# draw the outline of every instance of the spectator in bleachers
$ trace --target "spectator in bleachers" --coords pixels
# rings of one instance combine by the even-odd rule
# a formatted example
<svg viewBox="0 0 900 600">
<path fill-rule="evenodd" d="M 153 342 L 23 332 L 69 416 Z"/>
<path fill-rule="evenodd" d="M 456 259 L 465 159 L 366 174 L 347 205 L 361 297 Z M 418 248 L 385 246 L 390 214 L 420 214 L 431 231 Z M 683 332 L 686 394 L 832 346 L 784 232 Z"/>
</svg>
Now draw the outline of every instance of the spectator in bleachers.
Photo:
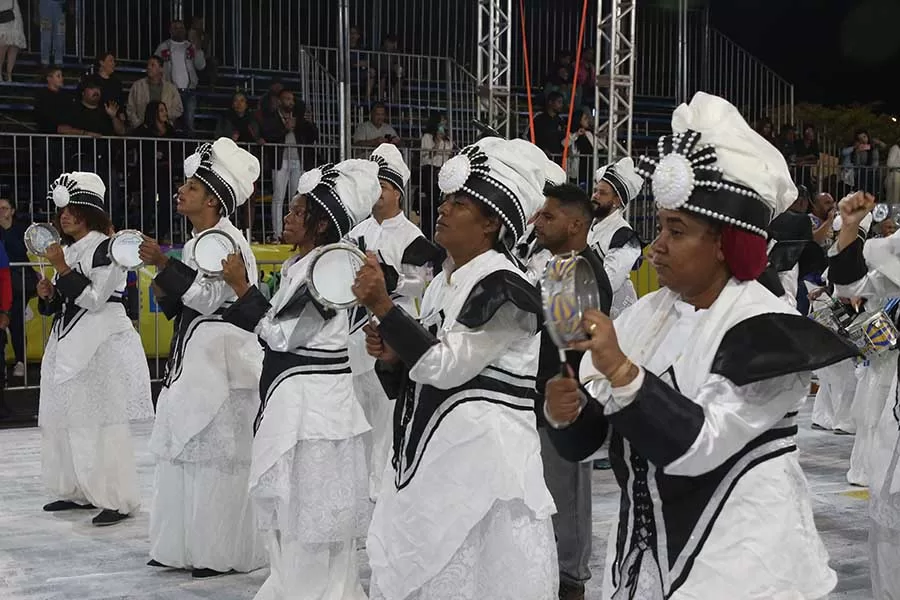
<svg viewBox="0 0 900 600">
<path fill-rule="evenodd" d="M 183 108 L 183 128 L 189 136 L 194 134 L 194 121 L 197 104 L 196 89 L 199 82 L 198 72 L 206 68 L 205 56 L 202 49 L 194 46 L 187 38 L 187 31 L 183 21 L 177 20 L 170 25 L 170 39 L 163 42 L 157 47 L 155 55 L 161 57 L 164 63 L 164 75 L 165 79 L 175 85 L 180 95 Z"/>
<path fill-rule="evenodd" d="M 362 42 L 362 34 L 358 27 L 354 26 L 349 29 L 349 41 L 351 77 L 351 86 L 366 90 L 364 98 L 367 100 L 371 98 L 373 93 L 375 83 L 377 79 L 377 70 L 371 66 L 367 56 L 363 53 L 366 49 Z"/>
<path fill-rule="evenodd" d="M 370 148 L 376 147 L 383 143 L 391 143 L 399 146 L 401 141 L 395 129 L 390 125 L 386 123 L 387 111 L 384 102 L 377 102 L 372 105 L 369 120 L 359 125 L 356 130 L 353 137 L 353 142 L 355 146 Z M 362 154 L 368 155 L 368 152 Z"/>
<path fill-rule="evenodd" d="M 307 118 L 305 105 L 302 101 L 297 105 L 293 92 L 283 88 L 279 96 L 278 110 L 264 117 L 261 129 L 261 136 L 265 143 L 278 145 L 264 147 L 264 164 L 272 165 L 273 191 L 271 207 L 273 239 L 279 241 L 283 229 L 285 195 L 292 198 L 304 169 L 314 167 L 315 158 L 309 156 L 310 150 L 296 146 L 314 144 L 318 139 L 318 130 Z"/>
<path fill-rule="evenodd" d="M 778 144 L 775 135 L 772 121 L 766 118 L 759 121 L 757 128 L 757 132 L 770 143 L 777 148 Z"/>
<path fill-rule="evenodd" d="M 593 181 L 593 173 L 592 164 L 595 142 L 590 112 L 579 110 L 573 114 L 572 124 L 569 129 L 568 143 L 570 148 L 567 169 L 567 174 L 570 180 L 574 180 L 584 189 L 590 189 Z"/>
<path fill-rule="evenodd" d="M 61 134 L 98 137 L 103 136 L 123 136 L 126 132 L 125 124 L 120 116 L 118 103 L 112 102 L 101 104 L 101 89 L 95 80 L 85 81 L 82 91 L 80 100 L 73 103 L 68 116 L 58 128 Z"/>
<path fill-rule="evenodd" d="M 799 184 L 809 187 L 813 187 L 816 173 L 816 167 L 819 161 L 820 153 L 816 137 L 816 129 L 811 125 L 806 125 L 803 131 L 803 137 L 796 142 L 795 161 L 798 166 L 798 172 L 796 178 Z"/>
<path fill-rule="evenodd" d="M 279 97 L 284 86 L 280 79 L 274 78 L 270 84 L 268 92 L 259 99 L 257 110 L 254 116 L 261 125 L 267 116 L 277 112 L 279 105 Z"/>
<path fill-rule="evenodd" d="M 212 45 L 211 35 L 205 28 L 205 22 L 203 16 L 194 16 L 191 21 L 191 25 L 188 34 L 188 39 L 194 46 L 202 51 L 205 59 L 206 65 L 197 75 L 210 89 L 214 89 L 216 84 L 218 73 L 218 61 L 211 55 Z"/>
<path fill-rule="evenodd" d="M 789 165 L 793 165 L 796 163 L 797 143 L 797 136 L 795 127 L 792 125 L 783 125 L 778 140 L 778 147 Z"/>
<path fill-rule="evenodd" d="M 24 32 L 24 21 L 17 0 L 0 1 L 0 82 L 4 81 L 2 69 L 5 59 L 6 69 L 5 81 L 12 81 L 12 74 L 17 58 L 19 50 L 28 47 Z"/>
<path fill-rule="evenodd" d="M 10 313 L 9 331 L 15 357 L 13 376 L 22 378 L 25 374 L 25 309 L 30 299 L 36 296 L 37 274 L 32 267 L 10 267 L 12 294 L 12 309 Z M 27 224 L 16 218 L 15 206 L 9 198 L 0 198 L 0 240 L 11 263 L 28 263 L 29 259 L 24 240 L 24 234 Z"/>
<path fill-rule="evenodd" d="M 175 192 L 173 166 L 182 164 L 183 153 L 180 144 L 167 141 L 178 136 L 171 122 L 166 105 L 158 101 L 151 101 L 146 107 L 144 123 L 132 133 L 137 137 L 146 138 L 140 142 L 137 162 L 141 170 L 140 188 L 142 192 L 142 203 L 143 213 L 133 220 L 141 224 L 141 230 L 152 237 L 170 243 L 173 217 L 171 199 Z"/>
<path fill-rule="evenodd" d="M 127 109 L 128 121 L 132 127 L 140 127 L 144 122 L 146 108 L 150 101 L 158 101 L 163 103 L 167 106 L 169 118 L 174 122 L 183 114 L 183 108 L 181 98 L 177 88 L 171 83 L 164 79 L 164 72 L 162 59 L 155 55 L 148 58 L 146 70 L 147 76 L 133 83 L 129 92 Z"/>
<path fill-rule="evenodd" d="M 583 52 L 577 80 L 582 90 L 581 99 L 582 105 L 588 108 L 593 108 L 595 104 L 595 92 L 597 83 L 596 64 L 596 56 L 594 48 L 586 48 Z"/>
<path fill-rule="evenodd" d="M 63 89 L 64 80 L 61 68 L 55 66 L 45 69 L 46 87 L 37 91 L 34 101 L 34 118 L 38 132 L 46 134 L 60 134 L 65 132 L 61 128 L 71 111 L 74 100 L 71 94 Z M 49 208 L 44 192 L 55 177 L 63 171 L 63 145 L 61 139 L 34 137 L 31 151 L 34 165 L 33 178 L 35 192 L 33 208 L 37 213 Z"/>
<path fill-rule="evenodd" d="M 71 111 L 73 99 L 69 93 L 63 89 L 64 81 L 61 69 L 56 66 L 46 68 L 45 75 L 47 86 L 36 93 L 34 104 L 34 113 L 38 131 L 48 134 L 64 133 L 58 129 L 63 123 L 66 117 Z"/>
<path fill-rule="evenodd" d="M 259 144 L 261 139 L 260 132 L 260 124 L 249 111 L 248 98 L 244 92 L 238 91 L 232 96 L 231 107 L 218 119 L 214 137 L 228 137 L 239 143 Z"/>
<path fill-rule="evenodd" d="M 564 106 L 562 93 L 550 92 L 546 97 L 544 110 L 534 118 L 533 126 L 534 130 L 535 144 L 551 158 L 557 157 L 562 154 L 562 144 L 565 137 L 565 131 L 564 124 L 560 116 Z"/>
<path fill-rule="evenodd" d="M 419 212 L 419 227 L 428 240 L 432 240 L 437 216 L 437 208 L 441 201 L 441 193 L 437 182 L 439 170 L 453 154 L 453 144 L 448 131 L 446 115 L 433 111 L 424 129 L 420 144 L 421 151 L 420 166 L 420 183 L 419 206 L 412 207 Z"/>
<path fill-rule="evenodd" d="M 102 52 L 97 58 L 91 72 L 86 75 L 83 79 L 93 78 L 100 87 L 101 91 L 101 101 L 104 105 L 109 102 L 115 102 L 120 105 L 124 105 L 124 86 L 121 79 L 114 73 L 117 65 L 115 55 L 111 52 Z"/>
<path fill-rule="evenodd" d="M 399 100 L 401 84 L 403 75 L 403 68 L 400 61 L 400 57 L 395 57 L 390 55 L 399 53 L 399 38 L 393 34 L 385 37 L 380 53 L 378 55 L 378 63 L 377 72 L 379 76 L 379 89 L 380 97 L 384 99 L 389 99 L 393 97 Z"/>
<path fill-rule="evenodd" d="M 892 205 L 896 204 L 900 204 L 900 142 L 896 142 L 890 147 L 886 163 L 888 171 L 885 177 L 885 202 Z"/>
<path fill-rule="evenodd" d="M 879 145 L 878 140 L 872 140 L 866 130 L 861 129 L 856 131 L 852 144 L 842 149 L 841 154 L 842 179 L 848 190 L 863 190 L 878 196 L 879 186 L 877 180 L 877 168 L 880 163 Z"/>
<path fill-rule="evenodd" d="M 67 0 L 39 0 L 40 38 L 41 65 L 47 67 L 51 65 L 51 50 L 53 58 L 53 64 L 62 66 L 65 49 L 66 35 L 66 16 Z"/>
</svg>

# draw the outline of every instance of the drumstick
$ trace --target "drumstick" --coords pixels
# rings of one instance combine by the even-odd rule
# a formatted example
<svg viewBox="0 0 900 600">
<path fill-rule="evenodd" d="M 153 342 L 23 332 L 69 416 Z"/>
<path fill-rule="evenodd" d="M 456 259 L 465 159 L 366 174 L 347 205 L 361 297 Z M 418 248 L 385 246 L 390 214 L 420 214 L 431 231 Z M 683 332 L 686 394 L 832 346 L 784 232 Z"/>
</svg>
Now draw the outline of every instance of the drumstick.
<svg viewBox="0 0 900 600">
<path fill-rule="evenodd" d="M 560 367 L 560 378 L 568 378 L 569 376 L 568 364 L 566 358 L 565 350 L 561 348 L 559 349 Z"/>
</svg>

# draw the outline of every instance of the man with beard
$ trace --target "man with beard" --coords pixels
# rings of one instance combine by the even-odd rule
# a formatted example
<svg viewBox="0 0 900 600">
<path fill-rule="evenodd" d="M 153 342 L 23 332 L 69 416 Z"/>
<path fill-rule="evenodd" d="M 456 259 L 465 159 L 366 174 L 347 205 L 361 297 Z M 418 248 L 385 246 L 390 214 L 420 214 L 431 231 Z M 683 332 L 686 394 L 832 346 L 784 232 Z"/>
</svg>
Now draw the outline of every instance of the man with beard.
<svg viewBox="0 0 900 600">
<path fill-rule="evenodd" d="M 537 382 L 538 397 L 537 410 L 545 482 L 557 507 L 557 513 L 552 517 L 556 539 L 560 579 L 559 600 L 584 600 L 585 582 L 592 576 L 589 566 L 592 544 L 591 528 L 592 514 L 591 483 L 592 469 L 590 461 L 572 462 L 561 457 L 549 439 L 542 409 L 544 389 L 547 381 L 559 371 L 559 353 L 548 333 L 543 330 Z M 600 301 L 599 310 L 608 315 L 612 299 L 612 290 L 602 260 L 587 246 L 587 235 L 593 219 L 593 210 L 589 197 L 579 187 L 569 184 L 545 187 L 546 201 L 537 214 L 533 224 L 537 243 L 555 257 L 574 253 L 586 260 L 592 268 L 596 280 Z M 578 369 L 584 352 L 572 350 L 566 352 L 567 363 L 575 374 Z"/>
<path fill-rule="evenodd" d="M 626 205 L 637 196 L 643 185 L 643 179 L 635 173 L 633 160 L 629 157 L 599 169 L 595 172 L 595 190 L 592 198 L 595 220 L 588 235 L 588 243 L 603 261 L 613 292 L 613 300 L 610 316 L 614 319 L 627 307 L 637 300 L 635 289 L 629 277 L 631 271 L 640 265 L 642 243 L 623 215 Z"/>
</svg>

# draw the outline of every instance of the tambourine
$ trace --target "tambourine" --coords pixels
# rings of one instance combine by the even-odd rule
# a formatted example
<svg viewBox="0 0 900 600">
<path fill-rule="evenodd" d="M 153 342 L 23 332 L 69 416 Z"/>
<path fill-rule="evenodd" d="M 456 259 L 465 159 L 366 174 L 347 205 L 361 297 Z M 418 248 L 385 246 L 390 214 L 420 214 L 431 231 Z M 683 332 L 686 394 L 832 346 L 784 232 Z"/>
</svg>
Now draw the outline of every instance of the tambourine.
<svg viewBox="0 0 900 600">
<path fill-rule="evenodd" d="M 315 300 L 324 307 L 336 310 L 351 308 L 359 303 L 353 292 L 352 289 L 357 273 L 366 262 L 366 254 L 356 246 L 345 242 L 339 242 L 317 248 L 308 268 L 307 279 L 309 291 Z"/>
<path fill-rule="evenodd" d="M 546 328 L 553 341 L 562 352 L 577 342 L 589 339 L 589 335 L 582 324 L 584 313 L 590 309 L 597 309 L 602 306 L 596 277 L 592 268 L 586 259 L 572 252 L 566 255 L 552 257 L 547 264 L 541 279 L 541 289 Z"/>
<path fill-rule="evenodd" d="M 239 251 L 239 246 L 229 234 L 219 229 L 209 229 L 197 236 L 193 249 L 193 257 L 200 272 L 210 277 L 221 277 L 223 273 L 222 262 L 230 255 Z"/>
<path fill-rule="evenodd" d="M 140 269 L 144 264 L 139 255 L 140 246 L 144 240 L 144 236 L 140 231 L 127 229 L 118 232 L 111 236 L 108 251 L 108 256 L 113 263 L 126 270 L 134 271 Z"/>
<path fill-rule="evenodd" d="M 35 256 L 44 257 L 49 246 L 60 243 L 61 239 L 60 234 L 52 224 L 48 223 L 33 223 L 25 230 L 24 237 L 24 241 L 28 252 Z"/>
</svg>

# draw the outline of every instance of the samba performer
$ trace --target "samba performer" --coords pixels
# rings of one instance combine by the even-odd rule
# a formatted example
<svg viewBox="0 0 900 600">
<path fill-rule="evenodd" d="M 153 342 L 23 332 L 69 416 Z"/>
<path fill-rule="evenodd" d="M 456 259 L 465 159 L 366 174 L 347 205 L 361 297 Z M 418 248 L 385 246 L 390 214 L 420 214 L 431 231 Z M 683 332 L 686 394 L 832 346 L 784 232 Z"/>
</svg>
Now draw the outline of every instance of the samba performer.
<svg viewBox="0 0 900 600">
<path fill-rule="evenodd" d="M 543 201 L 543 161 L 534 161 L 514 143 L 497 138 L 484 138 L 444 164 L 437 180 L 445 198 L 439 209 L 435 241 L 449 253 L 442 271 L 426 289 L 419 322 L 392 302 L 376 259 L 371 256 L 358 274 L 353 292 L 381 323 L 377 329 L 366 325 L 368 351 L 382 361 L 401 361 L 408 370 L 409 384 L 395 411 L 394 478 L 384 480 L 366 541 L 372 572 L 369 598 L 390 600 L 512 598 L 524 600 L 550 600 L 558 597 L 557 561 L 551 521 L 554 505 L 543 479 L 539 437 L 535 425 L 535 379 L 538 369 L 540 297 L 508 251 L 523 234 L 528 220 Z"/>
<path fill-rule="evenodd" d="M 595 211 L 595 220 L 588 237 L 588 244 L 603 260 L 613 291 L 613 303 L 610 315 L 614 319 L 625 309 L 638 299 L 629 274 L 640 265 L 643 244 L 623 215 L 626 205 L 635 199 L 643 187 L 643 178 L 634 171 L 634 161 L 628 156 L 615 163 L 599 168 L 595 173 L 595 187 L 592 199 Z"/>
<path fill-rule="evenodd" d="M 55 317 L 41 364 L 39 421 L 42 437 L 42 468 L 44 485 L 59 499 L 43 507 L 45 511 L 101 508 L 92 521 L 97 526 L 113 525 L 133 514 L 141 505 L 133 443 L 128 422 L 152 417 L 149 369 L 139 335 L 126 314 L 123 297 L 126 289 L 126 271 L 113 264 L 109 257 L 111 222 L 104 208 L 105 184 L 95 173 L 77 172 L 62 174 L 50 187 L 48 197 L 60 210 L 56 224 L 65 247 L 51 244 L 44 255 L 56 271 L 52 282 L 43 277 L 38 283 L 39 313 Z"/>
<path fill-rule="evenodd" d="M 546 382 L 560 371 L 560 354 L 546 330 L 542 334 L 540 363 L 537 381 L 538 401 L 537 420 L 539 429 L 545 481 L 557 507 L 553 520 L 559 562 L 560 600 L 584 600 L 585 583 L 591 576 L 589 565 L 592 546 L 592 513 L 591 480 L 593 469 L 590 461 L 572 462 L 560 456 L 546 432 L 547 425 L 543 415 L 543 398 Z M 557 257 L 574 253 L 586 260 L 592 268 L 600 304 L 597 308 L 608 316 L 612 301 L 612 291 L 603 263 L 599 257 L 587 244 L 587 235 L 593 221 L 593 208 L 589 196 L 577 186 L 565 184 L 557 186 L 547 186 L 544 191 L 546 198 L 544 205 L 536 214 L 534 225 L 537 244 Z M 566 360 L 576 374 L 584 352 L 566 351 Z"/>
<path fill-rule="evenodd" d="M 546 415 L 554 429 L 548 430 L 561 455 L 575 461 L 595 451 L 611 425 L 610 459 L 622 492 L 618 517 L 611 530 L 604 576 L 604 598 L 724 598 L 746 600 L 825 597 L 837 582 L 813 521 L 808 486 L 797 459 L 795 417 L 809 390 L 810 370 L 854 356 L 855 346 L 799 314 L 755 281 L 767 266 L 765 231 L 772 218 L 791 204 L 797 193 L 784 157 L 745 122 L 736 108 L 724 100 L 701 92 L 675 110 L 672 121 L 673 135 L 661 138 L 659 159 L 641 159 L 639 171 L 651 178 L 661 229 L 649 252 L 663 288 L 645 296 L 613 322 L 598 311 L 587 311 L 584 324 L 592 339 L 575 347 L 588 351 L 579 370 L 588 398 L 576 380 L 556 377 L 547 384 Z"/>
<path fill-rule="evenodd" d="M 354 227 L 347 236 L 361 248 L 376 254 L 386 275 L 387 286 L 393 300 L 410 315 L 417 318 L 422 296 L 432 274 L 432 264 L 438 257 L 439 251 L 403 213 L 402 204 L 410 173 L 399 150 L 392 144 L 381 144 L 369 158 L 379 166 L 378 177 L 380 181 L 381 195 L 372 210 L 372 215 Z M 375 369 L 375 359 L 366 352 L 363 327 L 368 320 L 365 308 L 359 305 L 351 315 L 349 353 L 355 393 L 373 430 L 367 436 L 366 450 L 370 484 L 369 491 L 371 500 L 376 500 L 384 472 L 388 465 L 393 436 L 392 418 L 394 401 L 396 397 L 396 385 L 383 386 Z M 383 377 L 391 377 L 392 372 L 385 372 Z"/>
<path fill-rule="evenodd" d="M 204 237 L 225 234 L 222 240 L 237 245 L 253 281 L 257 279 L 256 263 L 249 244 L 228 218 L 250 197 L 259 174 L 259 161 L 226 137 L 204 145 L 185 160 L 186 182 L 178 189 L 176 211 L 190 221 L 194 232 L 183 248 L 181 261 L 164 255 L 156 241 L 146 239 L 140 248 L 140 258 L 160 269 L 153 282 L 158 304 L 174 323 L 174 333 L 149 448 L 157 459 L 154 496 L 150 518 L 150 566 L 191 570 L 194 578 L 206 578 L 234 571 L 245 572 L 263 567 L 266 557 L 263 537 L 257 532 L 247 489 L 261 352 L 255 336 L 222 320 L 222 315 L 237 297 L 223 279 L 202 271 Z"/>
<path fill-rule="evenodd" d="M 893 359 L 894 372 L 889 397 L 877 422 L 869 464 L 869 509 L 870 523 L 869 537 L 870 573 L 874 600 L 892 600 L 900 596 L 900 572 L 896 569 L 900 561 L 900 402 L 897 390 L 897 369 L 900 359 L 895 355 Z M 834 246 L 831 251 L 829 275 L 840 295 L 869 298 L 874 300 L 900 296 L 900 235 L 895 233 L 886 238 L 865 240 L 859 225 L 874 206 L 874 196 L 859 192 L 842 200 L 839 204 L 841 228 Z"/>
<path fill-rule="evenodd" d="M 534 222 L 538 215 L 536 212 L 532 217 L 521 240 L 516 245 L 516 258 L 525 265 L 528 278 L 535 284 L 541 279 L 545 266 L 553 254 L 538 242 Z M 545 188 L 565 184 L 567 180 L 566 172 L 554 161 L 545 157 L 544 166 Z M 515 143 L 523 142 L 522 147 L 526 144 L 532 148 L 537 148 L 522 139 Z"/>
<path fill-rule="evenodd" d="M 284 223 L 284 240 L 297 248 L 297 254 L 283 264 L 281 286 L 270 302 L 249 282 L 239 255 L 231 255 L 225 263 L 225 278 L 240 299 L 223 315 L 227 321 L 258 334 L 266 348 L 259 388 L 259 411 L 254 426 L 253 463 L 249 485 L 259 526 L 267 535 L 271 572 L 255 600 L 317 599 L 360 600 L 366 598 L 357 575 L 356 541 L 364 536 L 370 513 L 364 434 L 371 430 L 354 392 L 348 352 L 349 322 L 347 310 L 329 310 L 315 299 L 307 275 L 319 247 L 339 242 L 359 221 L 367 217 L 381 194 L 376 163 L 366 160 L 353 159 L 311 170 L 302 175 Z"/>
</svg>

